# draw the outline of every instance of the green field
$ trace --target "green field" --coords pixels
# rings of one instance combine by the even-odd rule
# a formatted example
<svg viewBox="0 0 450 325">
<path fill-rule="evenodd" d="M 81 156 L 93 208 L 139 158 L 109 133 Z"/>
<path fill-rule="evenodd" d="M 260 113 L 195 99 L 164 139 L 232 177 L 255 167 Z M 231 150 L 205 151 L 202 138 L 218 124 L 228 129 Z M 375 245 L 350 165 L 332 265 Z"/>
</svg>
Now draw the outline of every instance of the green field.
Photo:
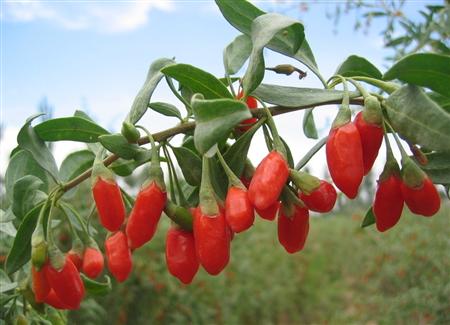
<svg viewBox="0 0 450 325">
<path fill-rule="evenodd" d="M 447 204 L 435 217 L 425 218 L 405 213 L 397 226 L 386 233 L 378 233 L 374 227 L 363 229 L 359 227 L 362 218 L 361 214 L 316 217 L 312 218 L 309 237 L 304 251 L 293 255 L 287 254 L 277 242 L 276 223 L 259 219 L 250 231 L 236 236 L 232 244 L 232 262 L 220 276 L 212 277 L 201 269 L 191 286 L 183 286 L 167 272 L 164 259 L 164 238 L 168 223 L 167 218 L 163 218 L 157 236 L 141 250 L 134 254 L 135 268 L 132 277 L 123 284 L 115 285 L 111 294 L 96 301 L 89 299 L 84 302 L 82 310 L 70 315 L 71 322 L 77 324 L 266 324 L 450 324 L 450 208 Z"/>
</svg>

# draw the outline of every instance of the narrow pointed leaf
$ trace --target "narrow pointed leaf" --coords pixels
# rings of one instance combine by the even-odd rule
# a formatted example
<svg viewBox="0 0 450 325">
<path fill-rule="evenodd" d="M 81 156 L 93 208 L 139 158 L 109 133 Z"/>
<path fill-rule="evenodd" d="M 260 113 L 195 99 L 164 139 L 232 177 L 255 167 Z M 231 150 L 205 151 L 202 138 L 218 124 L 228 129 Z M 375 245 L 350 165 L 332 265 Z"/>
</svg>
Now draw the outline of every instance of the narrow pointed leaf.
<svg viewBox="0 0 450 325">
<path fill-rule="evenodd" d="M 368 211 L 366 213 L 361 225 L 361 228 L 364 228 L 372 225 L 375 224 L 375 215 L 374 215 L 372 207 L 370 207 Z"/>
<path fill-rule="evenodd" d="M 450 56 L 432 53 L 417 53 L 405 57 L 396 63 L 384 74 L 383 79 L 388 80 L 397 79 L 407 83 L 426 87 L 450 98 Z"/>
<path fill-rule="evenodd" d="M 318 135 L 314 119 L 313 113 L 313 109 L 311 108 L 304 111 L 302 126 L 303 127 L 303 131 L 306 137 L 313 139 L 318 139 Z"/>
<path fill-rule="evenodd" d="M 339 66 L 335 74 L 338 74 L 346 77 L 361 76 L 369 77 L 377 79 L 382 79 L 382 73 L 370 62 L 366 59 L 362 57 L 354 55 L 351 55 Z"/>
<path fill-rule="evenodd" d="M 72 179 L 78 176 L 88 169 L 92 166 L 95 158 L 95 155 L 89 150 L 82 150 L 71 153 L 67 156 L 63 161 L 60 168 L 60 176 L 63 181 L 67 181 Z"/>
<path fill-rule="evenodd" d="M 175 156 L 180 167 L 184 177 L 187 183 L 193 186 L 199 186 L 201 181 L 202 166 L 202 162 L 200 157 L 188 148 L 184 147 L 173 147 L 172 149 Z"/>
<path fill-rule="evenodd" d="M 402 137 L 408 140 L 412 143 L 427 147 L 432 150 L 441 151 L 450 151 L 450 114 L 445 111 L 429 98 L 418 86 L 405 86 L 392 93 L 384 103 L 387 108 L 387 112 L 394 128 Z"/>
<path fill-rule="evenodd" d="M 161 70 L 165 67 L 171 65 L 176 62 L 171 59 L 166 58 L 162 58 L 155 61 L 151 64 L 148 72 L 147 77 L 142 87 L 139 91 L 134 100 L 130 111 L 126 119 L 129 122 L 133 124 L 137 123 L 142 117 L 146 111 L 152 95 L 155 89 L 160 81 L 164 76 Z"/>
<path fill-rule="evenodd" d="M 176 64 L 163 68 L 162 72 L 166 75 L 177 80 L 180 83 L 188 88 L 195 93 L 201 93 L 206 99 L 225 98 L 232 98 L 232 96 L 224 84 L 210 73 L 188 64 Z"/>
<path fill-rule="evenodd" d="M 249 65 L 243 79 L 243 86 L 245 94 L 249 94 L 255 89 L 256 89 L 263 79 L 265 70 L 265 66 L 263 52 L 264 47 L 277 35 L 281 39 L 285 39 L 290 46 L 289 53 L 293 55 L 297 52 L 304 39 L 304 29 L 301 23 L 288 17 L 274 13 L 270 13 L 259 16 L 253 20 L 252 24 L 251 37 L 253 45 Z"/>
<path fill-rule="evenodd" d="M 181 114 L 177 107 L 171 104 L 162 102 L 154 102 L 149 104 L 149 108 L 150 108 L 155 111 L 166 116 L 176 117 L 180 120 L 182 120 Z"/>
<path fill-rule="evenodd" d="M 225 70 L 228 75 L 233 75 L 237 73 L 241 69 L 245 62 L 249 57 L 251 53 L 252 49 L 252 42 L 250 38 L 246 35 L 238 35 L 225 49 L 223 55 L 223 59 Z"/>
<path fill-rule="evenodd" d="M 45 141 L 75 141 L 89 143 L 93 143 L 98 142 L 98 137 L 105 134 L 108 134 L 109 132 L 93 122 L 81 117 L 77 117 L 66 117 L 47 120 L 35 126 L 34 128 L 38 136 Z"/>
<path fill-rule="evenodd" d="M 251 117 L 252 116 L 245 103 L 237 100 L 226 99 L 206 100 L 197 96 L 192 99 L 192 105 L 197 123 L 194 134 L 194 140 L 195 146 L 200 154 L 204 154 L 206 152 L 215 144 L 226 139 L 229 135 L 232 129 L 242 121 Z"/>
<path fill-rule="evenodd" d="M 43 192 L 44 188 L 44 184 L 42 180 L 35 176 L 31 175 L 26 175 L 15 182 L 13 190 L 13 196 L 12 211 L 16 217 L 20 220 L 35 206 L 44 201 L 47 197 L 46 193 Z"/>
<path fill-rule="evenodd" d="M 120 134 L 113 134 L 109 135 L 104 135 L 99 138 L 100 142 L 106 149 L 122 158 L 127 159 L 132 159 L 138 154 L 144 150 L 137 145 L 128 142 L 125 137 Z"/>
</svg>

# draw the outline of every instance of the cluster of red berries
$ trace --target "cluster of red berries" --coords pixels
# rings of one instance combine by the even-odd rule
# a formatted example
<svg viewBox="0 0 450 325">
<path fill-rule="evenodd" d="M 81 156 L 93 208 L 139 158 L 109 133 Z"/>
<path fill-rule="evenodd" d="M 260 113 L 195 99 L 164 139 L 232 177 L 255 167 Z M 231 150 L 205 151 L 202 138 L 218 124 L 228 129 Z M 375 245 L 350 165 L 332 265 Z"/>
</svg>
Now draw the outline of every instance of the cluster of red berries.
<svg viewBox="0 0 450 325">
<path fill-rule="evenodd" d="M 383 172 L 379 178 L 373 208 L 377 229 L 382 232 L 392 228 L 400 219 L 405 202 L 412 213 L 428 217 L 437 213 L 440 207 L 440 197 L 438 191 L 429 178 L 406 154 L 403 158 L 401 172 L 389 147 L 387 161 Z M 336 186 L 348 197 L 352 199 L 356 197 L 363 178 L 371 169 L 377 156 L 382 143 L 384 132 L 381 123 L 368 123 L 364 117 L 364 112 L 359 112 L 353 122 L 347 122 L 331 129 L 326 145 L 326 153 L 329 172 Z"/>
</svg>

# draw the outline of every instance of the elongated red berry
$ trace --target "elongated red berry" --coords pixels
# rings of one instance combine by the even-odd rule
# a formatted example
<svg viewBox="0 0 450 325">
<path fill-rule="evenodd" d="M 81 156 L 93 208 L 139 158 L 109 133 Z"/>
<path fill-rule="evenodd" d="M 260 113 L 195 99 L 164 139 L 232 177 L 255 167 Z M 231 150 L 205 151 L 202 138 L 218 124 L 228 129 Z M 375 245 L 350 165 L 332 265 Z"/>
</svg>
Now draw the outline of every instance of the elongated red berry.
<svg viewBox="0 0 450 325">
<path fill-rule="evenodd" d="M 292 254 L 297 252 L 303 249 L 304 247 L 309 230 L 309 213 L 308 209 L 300 206 L 295 206 L 294 211 L 290 217 L 286 215 L 283 208 L 280 211 L 278 219 L 278 239 L 280 243 L 285 249 L 288 253 Z"/>
<path fill-rule="evenodd" d="M 109 231 L 117 231 L 124 221 L 126 213 L 120 189 L 116 182 L 112 180 L 106 180 L 100 177 L 98 177 L 93 186 L 93 194 L 100 220 L 101 224 Z"/>
<path fill-rule="evenodd" d="M 403 181 L 401 184 L 401 188 L 402 194 L 406 204 L 411 212 L 427 217 L 432 216 L 438 212 L 440 208 L 440 197 L 438 192 L 436 188 L 432 182 L 428 177 L 425 177 L 421 186 L 415 187 L 408 187 Z"/>
<path fill-rule="evenodd" d="M 280 202 L 278 201 L 277 201 L 274 203 L 266 209 L 262 210 L 255 208 L 256 213 L 262 218 L 266 220 L 273 221 L 276 217 L 280 206 Z"/>
<path fill-rule="evenodd" d="M 130 248 L 134 249 L 139 247 L 151 240 L 154 235 L 163 210 L 166 203 L 167 196 L 166 192 L 159 187 L 154 181 L 143 188 L 139 192 L 127 223 L 126 230 Z"/>
<path fill-rule="evenodd" d="M 233 186 L 229 188 L 226 198 L 225 203 L 225 214 L 226 220 L 232 231 L 238 233 L 248 229 L 253 225 L 254 219 L 254 210 L 252 205 L 248 198 L 247 191 L 241 188 Z"/>
<path fill-rule="evenodd" d="M 254 207 L 260 210 L 264 210 L 268 208 L 277 201 L 283 187 L 288 179 L 289 173 L 289 168 L 287 162 L 280 153 L 276 151 L 272 151 L 263 159 L 257 167 L 253 176 L 248 192 L 248 196 L 250 201 Z"/>
<path fill-rule="evenodd" d="M 34 293 L 35 299 L 38 303 L 44 302 L 45 297 L 49 294 L 51 288 L 48 282 L 45 274 L 44 269 L 39 270 L 39 272 L 33 265 L 31 269 L 32 271 L 32 289 Z"/>
<path fill-rule="evenodd" d="M 104 267 L 104 259 L 102 254 L 97 248 L 89 247 L 85 250 L 84 254 L 82 268 L 83 272 L 90 278 L 94 279 L 99 276 L 102 272 Z"/>
<path fill-rule="evenodd" d="M 176 227 L 172 227 L 167 231 L 166 242 L 166 263 L 171 274 L 179 279 L 182 283 L 187 284 L 191 283 L 199 268 L 199 262 L 196 255 L 194 236 L 192 232 L 186 231 Z"/>
<path fill-rule="evenodd" d="M 249 130 L 254 123 L 257 122 L 257 118 L 248 118 L 250 119 L 243 120 L 240 125 L 239 128 L 242 132 Z M 251 110 L 256 109 L 257 107 L 257 101 L 254 97 L 250 96 L 248 96 L 246 100 L 247 107 Z M 243 97 L 243 91 L 240 91 L 237 97 L 237 99 L 239 99 Z"/>
<path fill-rule="evenodd" d="M 371 124 L 365 121 L 362 112 L 359 112 L 354 119 L 354 123 L 358 130 L 360 135 L 363 155 L 364 171 L 365 176 L 371 169 L 375 161 L 382 143 L 384 133 L 381 125 Z"/>
<path fill-rule="evenodd" d="M 196 250 L 198 259 L 200 263 L 207 272 L 212 275 L 218 275 L 225 267 L 228 264 L 230 256 L 230 245 L 231 235 L 222 210 L 220 208 L 218 215 L 210 216 L 203 214 L 200 207 L 195 210 L 194 217 L 194 222 L 193 226 Z"/>
<path fill-rule="evenodd" d="M 70 309 L 78 309 L 85 294 L 85 288 L 77 269 L 70 259 L 66 257 L 63 267 L 59 270 L 56 269 L 49 263 L 44 266 L 45 273 L 49 284 L 61 302 Z"/>
<path fill-rule="evenodd" d="M 356 197 L 360 185 L 364 174 L 364 169 L 362 148 L 360 136 L 357 127 L 352 123 L 347 123 L 341 126 L 331 129 L 326 145 L 326 154 L 329 171 L 335 185 L 348 197 L 352 199 Z"/>
<path fill-rule="evenodd" d="M 374 202 L 373 207 L 373 212 L 375 216 L 377 230 L 378 229 L 381 233 L 391 228 L 396 225 L 400 218 L 402 213 L 404 202 L 401 189 L 401 179 L 395 175 L 390 175 L 388 178 L 379 180 Z"/>
<path fill-rule="evenodd" d="M 126 235 L 121 231 L 114 234 L 106 239 L 105 244 L 105 248 L 108 268 L 117 281 L 122 282 L 126 280 L 131 272 L 132 268 L 132 259 L 130 249 L 129 249 Z"/>
<path fill-rule="evenodd" d="M 335 204 L 337 198 L 337 194 L 335 189 L 333 185 L 321 179 L 319 187 L 312 192 L 308 195 L 304 193 L 300 193 L 299 198 L 305 203 L 309 210 L 317 212 L 324 213 L 328 212 L 332 210 Z"/>
<path fill-rule="evenodd" d="M 53 289 L 50 289 L 50 290 L 48 294 L 43 301 L 45 303 L 57 309 L 63 310 L 68 309 L 74 309 L 69 307 L 61 301 L 62 300 L 58 297 Z"/>
<path fill-rule="evenodd" d="M 77 251 L 71 250 L 66 254 L 67 258 L 69 258 L 79 271 L 82 269 L 83 261 L 83 259 Z"/>
</svg>

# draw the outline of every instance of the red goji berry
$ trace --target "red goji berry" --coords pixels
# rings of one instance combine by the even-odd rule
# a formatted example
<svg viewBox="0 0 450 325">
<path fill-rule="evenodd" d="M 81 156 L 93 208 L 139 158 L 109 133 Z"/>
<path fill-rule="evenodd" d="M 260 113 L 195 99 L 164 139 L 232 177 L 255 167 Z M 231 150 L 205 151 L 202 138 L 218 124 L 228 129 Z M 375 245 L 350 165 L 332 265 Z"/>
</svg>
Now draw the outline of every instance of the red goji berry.
<svg viewBox="0 0 450 325">
<path fill-rule="evenodd" d="M 393 227 L 399 220 L 402 213 L 404 202 L 401 189 L 401 181 L 397 175 L 390 175 L 388 178 L 379 180 L 374 202 L 373 207 L 373 212 L 375 216 L 377 230 L 378 229 L 381 233 Z"/>
<path fill-rule="evenodd" d="M 337 194 L 335 189 L 333 185 L 321 179 L 319 187 L 312 192 L 308 195 L 304 193 L 300 193 L 299 198 L 304 202 L 308 209 L 317 212 L 325 213 L 332 210 L 335 204 L 337 198 Z"/>
<path fill-rule="evenodd" d="M 34 266 L 31 267 L 32 273 L 32 289 L 34 293 L 35 299 L 38 303 L 44 302 L 45 297 L 49 294 L 50 290 L 51 289 L 49 284 L 48 283 L 44 270 L 42 269 L 38 271 Z"/>
<path fill-rule="evenodd" d="M 70 250 L 66 255 L 72 262 L 76 267 L 79 272 L 82 268 L 83 263 L 83 259 L 82 256 L 79 255 L 79 253 L 73 250 Z"/>
<path fill-rule="evenodd" d="M 121 282 L 125 281 L 128 277 L 132 269 L 132 259 L 130 250 L 128 246 L 127 239 L 126 235 L 121 231 L 114 234 L 106 239 L 105 244 L 105 249 L 107 260 L 108 268 L 117 281 Z"/>
<path fill-rule="evenodd" d="M 259 209 L 255 207 L 255 210 L 258 215 L 262 218 L 266 220 L 273 221 L 276 217 L 280 206 L 280 202 L 278 201 L 277 201 L 274 203 L 266 209 L 262 210 Z"/>
<path fill-rule="evenodd" d="M 63 267 L 59 270 L 55 269 L 49 262 L 44 267 L 47 280 L 50 286 L 54 291 L 56 295 L 67 308 L 72 309 L 78 309 L 85 294 L 85 288 L 77 269 L 70 259 L 66 257 Z"/>
<path fill-rule="evenodd" d="M 48 294 L 45 298 L 43 302 L 57 309 L 63 310 L 66 309 L 74 309 L 69 307 L 61 301 L 62 300 L 58 297 L 53 289 L 50 289 L 49 293 Z"/>
<path fill-rule="evenodd" d="M 359 132 L 354 123 L 346 123 L 344 125 L 331 129 L 326 145 L 326 154 L 329 171 L 335 185 L 348 197 L 352 199 L 356 197 L 360 185 L 364 174 L 364 169 L 362 147 Z"/>
<path fill-rule="evenodd" d="M 220 273 L 225 267 L 228 264 L 230 256 L 230 247 L 231 233 L 225 219 L 222 209 L 219 209 L 219 214 L 212 216 L 204 215 L 202 212 L 200 206 L 195 210 L 193 224 L 193 229 L 197 256 L 200 263 L 209 274 L 216 275 Z"/>
<path fill-rule="evenodd" d="M 291 216 L 287 216 L 283 208 L 280 211 L 278 219 L 278 239 L 280 243 L 285 249 L 288 253 L 292 254 L 299 251 L 304 247 L 309 230 L 309 212 L 307 208 L 302 207 L 295 205 L 294 210 Z"/>
<path fill-rule="evenodd" d="M 253 225 L 254 219 L 254 210 L 252 205 L 248 198 L 247 191 L 241 188 L 233 186 L 228 189 L 228 191 L 225 202 L 225 216 L 226 220 L 232 231 L 238 233 L 243 231 L 249 228 Z"/>
<path fill-rule="evenodd" d="M 141 189 L 137 196 L 134 206 L 132 210 L 126 226 L 126 232 L 128 239 L 130 248 L 134 249 L 139 247 L 151 240 L 154 235 L 167 199 L 167 194 L 153 181 L 148 185 Z"/>
<path fill-rule="evenodd" d="M 244 120 L 240 123 L 243 124 L 239 126 L 239 130 L 243 132 L 249 130 L 254 123 L 257 122 L 257 118 L 250 118 L 245 120 Z M 250 96 L 248 96 L 246 100 L 247 107 L 251 110 L 256 109 L 257 107 L 257 101 L 254 97 Z M 243 97 L 243 91 L 240 91 L 238 95 L 237 94 L 237 99 L 239 99 Z"/>
<path fill-rule="evenodd" d="M 89 277 L 93 279 L 95 278 L 102 273 L 104 266 L 104 259 L 102 253 L 97 249 L 92 247 L 88 247 L 85 251 L 84 254 L 82 268 L 83 272 Z"/>
<path fill-rule="evenodd" d="M 253 176 L 248 192 L 248 196 L 250 201 L 254 207 L 260 210 L 264 210 L 268 208 L 277 201 L 283 187 L 288 179 L 289 173 L 289 168 L 287 162 L 280 153 L 276 151 L 272 151 L 263 159 L 257 167 Z"/>
<path fill-rule="evenodd" d="M 401 188 L 402 194 L 406 204 L 411 212 L 427 217 L 432 216 L 438 212 L 440 208 L 440 197 L 438 192 L 436 188 L 432 182 L 427 176 L 423 180 L 422 185 L 417 187 L 409 187 L 403 182 L 401 182 Z"/>
<path fill-rule="evenodd" d="M 196 255 L 194 236 L 192 232 L 186 231 L 177 227 L 172 227 L 167 231 L 166 242 L 166 263 L 171 274 L 179 279 L 182 283 L 187 284 L 191 283 L 199 268 L 199 262 Z"/>
<path fill-rule="evenodd" d="M 111 180 L 106 180 L 100 177 L 98 177 L 92 189 L 94 198 L 101 223 L 108 231 L 117 231 L 124 221 L 126 213 L 120 189 L 116 182 Z"/>
<path fill-rule="evenodd" d="M 382 143 L 384 133 L 381 125 L 373 124 L 366 122 L 364 119 L 362 112 L 359 112 L 354 119 L 354 123 L 358 130 L 360 135 L 362 148 L 364 169 L 364 175 L 367 175 L 371 169 L 375 161 Z"/>
</svg>

